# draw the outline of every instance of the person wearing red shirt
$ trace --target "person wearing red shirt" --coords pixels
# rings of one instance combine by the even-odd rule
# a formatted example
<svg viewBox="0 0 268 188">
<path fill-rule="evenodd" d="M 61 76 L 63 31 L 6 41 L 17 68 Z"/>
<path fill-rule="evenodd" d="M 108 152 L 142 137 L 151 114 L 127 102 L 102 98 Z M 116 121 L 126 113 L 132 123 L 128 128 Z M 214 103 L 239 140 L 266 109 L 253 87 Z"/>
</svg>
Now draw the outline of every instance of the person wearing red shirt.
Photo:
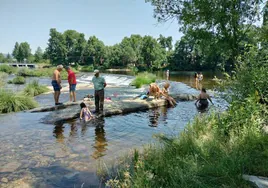
<svg viewBox="0 0 268 188">
<path fill-rule="evenodd" d="M 68 81 L 69 85 L 70 97 L 70 101 L 71 103 L 73 98 L 73 102 L 76 102 L 76 84 L 77 84 L 76 80 L 76 76 L 74 72 L 69 68 L 71 67 L 67 67 L 65 68 L 68 73 Z"/>
</svg>

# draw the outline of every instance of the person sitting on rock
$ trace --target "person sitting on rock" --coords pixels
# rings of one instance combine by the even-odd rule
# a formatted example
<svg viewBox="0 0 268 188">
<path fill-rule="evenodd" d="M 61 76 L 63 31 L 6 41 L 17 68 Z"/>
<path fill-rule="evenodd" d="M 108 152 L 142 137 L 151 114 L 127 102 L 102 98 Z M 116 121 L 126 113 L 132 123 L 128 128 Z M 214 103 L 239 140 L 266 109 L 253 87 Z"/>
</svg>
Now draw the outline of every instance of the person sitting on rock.
<svg viewBox="0 0 268 188">
<path fill-rule="evenodd" d="M 146 94 L 149 96 L 154 96 L 154 99 L 159 99 L 161 95 L 161 91 L 159 87 L 156 83 L 151 83 L 149 86 L 149 92 Z"/>
<path fill-rule="evenodd" d="M 168 92 L 170 85 L 168 82 L 166 83 L 165 83 L 161 93 L 162 95 L 168 102 L 173 108 L 177 103 L 174 99 L 174 97 L 173 99 L 170 95 L 169 97 L 169 92 Z"/>
<path fill-rule="evenodd" d="M 93 119 L 93 115 L 92 114 L 84 102 L 83 101 L 80 105 L 81 109 L 80 113 L 80 117 L 81 121 L 82 119 L 86 122 L 91 121 L 89 120 Z"/>
</svg>

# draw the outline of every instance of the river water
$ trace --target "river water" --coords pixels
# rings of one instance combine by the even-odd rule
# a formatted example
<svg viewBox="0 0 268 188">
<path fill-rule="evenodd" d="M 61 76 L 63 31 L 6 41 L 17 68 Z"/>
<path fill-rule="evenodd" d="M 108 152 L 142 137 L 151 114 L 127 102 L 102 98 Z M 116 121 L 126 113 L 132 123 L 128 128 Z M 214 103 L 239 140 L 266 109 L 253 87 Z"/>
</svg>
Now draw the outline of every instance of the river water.
<svg viewBox="0 0 268 188">
<path fill-rule="evenodd" d="M 188 123 L 198 114 L 193 102 L 181 102 L 174 108 L 167 108 L 163 107 L 143 112 L 132 113 L 127 115 L 114 116 L 96 120 L 85 124 L 77 120 L 55 125 L 42 123 L 41 119 L 45 117 L 49 113 L 33 113 L 23 112 L 0 115 L 0 187 L 97 187 L 102 186 L 96 172 L 98 164 L 103 163 L 108 164 L 127 153 L 134 148 L 141 148 L 143 145 L 154 142 L 153 135 L 163 133 L 169 135 L 176 135 L 183 130 L 186 124 Z M 109 85 L 113 85 L 115 87 L 106 89 L 106 96 L 116 100 L 137 96 L 144 89 L 136 89 L 128 86 L 134 77 L 125 75 L 105 74 L 104 76 Z M 196 94 L 199 92 L 191 87 L 192 79 L 191 73 L 187 74 L 181 73 L 175 78 L 171 72 L 171 92 L 176 93 L 180 92 Z M 42 105 L 53 105 L 52 94 L 41 95 L 35 98 Z M 223 109 L 226 104 L 221 98 L 214 97 L 214 101 L 216 108 Z M 89 74 L 79 75 L 78 82 L 81 83 L 89 82 L 93 76 Z M 77 93 L 79 99 L 94 91 L 90 90 L 79 90 Z M 205 82 L 209 88 L 213 87 L 211 80 L 212 76 L 208 77 L 205 73 Z M 64 102 L 68 100 L 68 93 L 63 93 L 60 100 Z M 50 84 L 50 79 L 38 79 L 43 84 Z M 184 79 L 184 83 L 176 82 L 181 80 Z M 157 81 L 161 84 L 165 81 Z M 15 89 L 20 90 L 21 86 Z"/>
</svg>

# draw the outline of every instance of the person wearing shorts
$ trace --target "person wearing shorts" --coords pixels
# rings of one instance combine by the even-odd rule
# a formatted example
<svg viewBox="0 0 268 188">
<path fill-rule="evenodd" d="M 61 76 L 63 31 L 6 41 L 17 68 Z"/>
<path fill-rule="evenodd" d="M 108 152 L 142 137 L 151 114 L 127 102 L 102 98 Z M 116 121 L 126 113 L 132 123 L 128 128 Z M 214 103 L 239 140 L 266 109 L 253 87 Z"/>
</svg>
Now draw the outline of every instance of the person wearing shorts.
<svg viewBox="0 0 268 188">
<path fill-rule="evenodd" d="M 55 105 L 60 105 L 63 103 L 59 103 L 60 90 L 62 89 L 61 84 L 61 78 L 60 73 L 63 69 L 63 66 L 62 65 L 58 65 L 56 70 L 54 72 L 52 77 L 52 81 L 51 83 L 53 87 L 54 91 L 54 95 Z"/>
<path fill-rule="evenodd" d="M 77 84 L 76 80 L 76 76 L 74 72 L 69 68 L 71 67 L 67 67 L 65 68 L 68 73 L 68 80 L 69 86 L 70 98 L 70 102 L 76 102 L 76 84 Z"/>
</svg>

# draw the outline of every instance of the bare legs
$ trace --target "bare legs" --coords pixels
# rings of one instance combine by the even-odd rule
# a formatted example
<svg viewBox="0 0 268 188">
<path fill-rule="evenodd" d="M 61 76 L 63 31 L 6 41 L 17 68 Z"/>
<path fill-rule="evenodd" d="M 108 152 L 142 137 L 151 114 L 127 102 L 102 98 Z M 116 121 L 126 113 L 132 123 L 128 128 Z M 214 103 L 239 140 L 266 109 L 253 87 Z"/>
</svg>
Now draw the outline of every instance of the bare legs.
<svg viewBox="0 0 268 188">
<path fill-rule="evenodd" d="M 56 104 L 60 103 L 59 102 L 60 91 L 55 91 L 54 94 L 55 105 Z"/>
<path fill-rule="evenodd" d="M 76 102 L 76 92 L 74 91 L 70 91 L 70 102 Z M 73 100 L 72 101 L 72 99 L 73 99 Z"/>
</svg>

